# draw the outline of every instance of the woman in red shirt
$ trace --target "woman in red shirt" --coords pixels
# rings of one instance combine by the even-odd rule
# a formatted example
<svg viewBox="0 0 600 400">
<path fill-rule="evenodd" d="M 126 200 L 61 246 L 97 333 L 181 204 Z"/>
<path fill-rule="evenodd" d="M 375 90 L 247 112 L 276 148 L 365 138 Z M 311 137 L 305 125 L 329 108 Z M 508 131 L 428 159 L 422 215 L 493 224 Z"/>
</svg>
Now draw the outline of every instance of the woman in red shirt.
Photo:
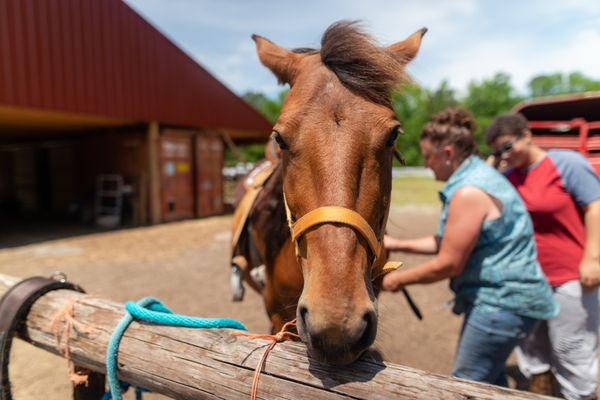
<svg viewBox="0 0 600 400">
<path fill-rule="evenodd" d="M 554 295 L 561 308 L 560 314 L 554 319 L 541 323 L 517 351 L 519 366 L 525 376 L 532 378 L 532 389 L 540 386 L 539 382 L 550 379 L 552 370 L 562 394 L 567 399 L 594 399 L 597 387 L 598 361 L 597 352 L 598 342 L 599 312 L 598 287 L 600 283 L 600 180 L 584 157 L 577 152 L 565 150 L 553 150 L 545 151 L 532 143 L 532 136 L 525 119 L 521 114 L 500 116 L 494 119 L 486 131 L 486 141 L 493 151 L 494 158 L 508 165 L 505 175 L 515 187 L 523 199 L 532 219 L 539 262 L 554 291 Z"/>
</svg>

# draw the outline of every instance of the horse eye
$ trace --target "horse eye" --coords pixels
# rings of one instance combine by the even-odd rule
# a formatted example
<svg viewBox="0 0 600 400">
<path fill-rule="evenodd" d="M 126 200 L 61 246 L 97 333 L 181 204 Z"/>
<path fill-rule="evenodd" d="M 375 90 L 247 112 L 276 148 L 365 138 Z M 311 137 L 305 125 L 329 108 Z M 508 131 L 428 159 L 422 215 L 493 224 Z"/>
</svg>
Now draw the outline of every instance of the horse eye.
<svg viewBox="0 0 600 400">
<path fill-rule="evenodd" d="M 281 150 L 287 150 L 288 148 L 287 144 L 285 142 L 278 131 L 273 131 L 271 135 L 271 139 L 272 137 L 277 143 Z"/>
<path fill-rule="evenodd" d="M 403 132 L 400 126 L 395 126 L 391 131 L 389 134 L 388 140 L 386 142 L 386 147 L 392 147 L 395 143 L 399 134 Z"/>
</svg>

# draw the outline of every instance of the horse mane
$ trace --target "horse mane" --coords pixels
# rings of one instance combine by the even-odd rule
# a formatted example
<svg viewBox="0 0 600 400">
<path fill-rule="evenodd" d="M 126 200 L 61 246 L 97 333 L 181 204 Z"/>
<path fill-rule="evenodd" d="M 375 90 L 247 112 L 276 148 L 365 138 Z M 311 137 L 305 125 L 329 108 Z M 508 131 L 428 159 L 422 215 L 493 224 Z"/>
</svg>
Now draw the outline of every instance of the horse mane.
<svg viewBox="0 0 600 400">
<path fill-rule="evenodd" d="M 328 27 L 321 38 L 321 49 L 302 48 L 291 50 L 299 54 L 315 54 L 320 53 L 322 63 L 335 74 L 344 86 L 350 90 L 376 103 L 391 106 L 391 92 L 400 82 L 410 81 L 404 69 L 405 61 L 401 55 L 397 54 L 378 44 L 371 35 L 365 32 L 361 27 L 359 21 L 347 21 L 343 20 L 335 23 Z"/>
</svg>

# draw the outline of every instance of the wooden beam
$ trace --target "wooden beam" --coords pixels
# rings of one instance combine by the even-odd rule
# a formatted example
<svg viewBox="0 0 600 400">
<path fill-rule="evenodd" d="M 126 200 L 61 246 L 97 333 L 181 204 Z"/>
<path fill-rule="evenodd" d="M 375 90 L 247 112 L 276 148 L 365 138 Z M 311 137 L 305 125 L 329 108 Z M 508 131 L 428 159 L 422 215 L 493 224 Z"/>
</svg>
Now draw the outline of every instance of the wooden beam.
<svg viewBox="0 0 600 400">
<path fill-rule="evenodd" d="M 150 224 L 156 224 L 161 222 L 161 209 L 160 186 L 160 156 L 159 152 L 160 140 L 160 130 L 158 122 L 153 121 L 148 124 L 147 136 L 148 156 L 149 195 L 150 219 Z"/>
<path fill-rule="evenodd" d="M 231 330 L 215 329 L 190 329 L 141 324 L 134 322 L 126 332 L 119 349 L 119 378 L 128 382 L 177 399 L 232 399 L 249 398 L 254 369 L 268 342 L 232 336 Z M 433 374 L 407 367 L 374 361 L 364 358 L 347 367 L 331 367 L 307 358 L 305 346 L 299 343 L 283 343 L 277 345 L 269 356 L 258 387 L 258 397 L 264 399 L 499 399 L 541 399 L 546 397 Z M 68 304 L 74 304 L 74 319 L 91 329 L 88 333 L 71 332 L 69 345 L 72 359 L 77 364 L 103 373 L 105 369 L 104 359 L 109 336 L 124 313 L 124 304 L 61 289 L 43 296 L 32 306 L 20 337 L 36 346 L 58 354 L 52 327 L 53 318 Z M 0 295 L 17 282 L 18 278 L 0 274 Z M 436 356 L 423 349 L 423 357 Z"/>
<path fill-rule="evenodd" d="M 224 142 L 238 160 L 238 161 L 242 162 L 246 162 L 246 160 L 244 156 L 240 151 L 231 138 L 227 132 L 223 131 L 222 131 L 220 132 L 219 132 Z"/>
<path fill-rule="evenodd" d="M 64 130 L 102 127 L 107 126 L 115 126 L 134 125 L 137 121 L 126 119 L 121 119 L 85 114 L 73 113 L 46 109 L 17 107 L 0 104 L 0 132 L 3 127 L 14 129 L 33 130 L 37 129 L 54 130 L 64 133 Z"/>
</svg>

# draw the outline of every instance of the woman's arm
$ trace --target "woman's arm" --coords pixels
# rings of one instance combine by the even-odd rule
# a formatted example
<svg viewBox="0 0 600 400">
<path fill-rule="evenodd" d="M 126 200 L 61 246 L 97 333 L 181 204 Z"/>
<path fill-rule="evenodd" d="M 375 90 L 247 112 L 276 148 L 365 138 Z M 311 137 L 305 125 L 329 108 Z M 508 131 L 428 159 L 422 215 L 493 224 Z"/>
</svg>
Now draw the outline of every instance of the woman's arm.
<svg viewBox="0 0 600 400">
<path fill-rule="evenodd" d="M 437 254 L 439 245 L 437 236 L 430 236 L 416 239 L 402 240 L 386 235 L 384 237 L 383 244 L 385 248 L 391 251 L 400 251 L 419 254 Z"/>
<path fill-rule="evenodd" d="M 454 196 L 449 206 L 446 225 L 438 255 L 432 260 L 410 269 L 396 271 L 385 276 L 383 280 L 383 289 L 389 291 L 398 291 L 407 285 L 419 283 L 430 283 L 442 280 L 450 277 L 460 275 L 478 239 L 483 221 L 495 205 L 489 196 L 479 189 L 474 187 L 466 187 L 459 190 Z"/>
<path fill-rule="evenodd" d="M 600 198 L 588 204 L 584 209 L 584 220 L 586 235 L 586 239 L 584 247 L 584 254 L 580 266 L 580 280 L 583 287 L 589 290 L 600 286 Z"/>
</svg>

